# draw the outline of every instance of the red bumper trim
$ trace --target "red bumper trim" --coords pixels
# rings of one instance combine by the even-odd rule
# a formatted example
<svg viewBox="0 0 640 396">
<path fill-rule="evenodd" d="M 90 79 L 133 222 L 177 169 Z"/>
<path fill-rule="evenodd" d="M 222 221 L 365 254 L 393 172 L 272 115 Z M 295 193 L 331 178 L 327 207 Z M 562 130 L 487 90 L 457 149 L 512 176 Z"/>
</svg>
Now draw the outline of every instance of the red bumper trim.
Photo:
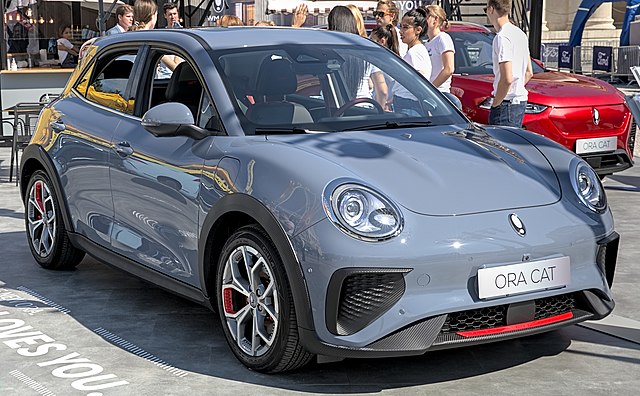
<svg viewBox="0 0 640 396">
<path fill-rule="evenodd" d="M 486 329 L 457 332 L 458 335 L 465 337 L 477 337 L 497 334 L 528 329 L 559 322 L 573 318 L 573 312 L 568 312 L 562 314 L 547 318 L 511 325 Z"/>
</svg>

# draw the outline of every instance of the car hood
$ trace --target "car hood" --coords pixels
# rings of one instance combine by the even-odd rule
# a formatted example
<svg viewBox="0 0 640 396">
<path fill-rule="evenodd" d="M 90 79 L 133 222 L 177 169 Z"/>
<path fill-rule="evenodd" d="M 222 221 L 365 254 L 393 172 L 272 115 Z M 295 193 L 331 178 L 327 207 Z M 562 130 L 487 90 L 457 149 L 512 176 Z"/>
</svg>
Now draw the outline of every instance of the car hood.
<svg viewBox="0 0 640 396">
<path fill-rule="evenodd" d="M 552 167 L 543 155 L 523 138 L 509 131 L 497 128 L 488 129 L 504 137 L 502 142 L 479 128 L 475 133 L 456 126 L 443 127 L 416 128 L 365 132 L 345 132 L 308 135 L 303 139 L 293 139 L 289 136 L 269 136 L 268 141 L 288 144 L 338 164 L 347 172 L 335 177 L 352 176 L 372 186 L 406 208 L 417 213 L 436 216 L 458 215 L 552 204 L 561 199 L 560 187 Z M 310 168 L 309 173 L 311 178 L 314 171 Z"/>
<path fill-rule="evenodd" d="M 548 71 L 535 74 L 525 87 L 529 93 L 529 102 L 556 107 L 573 107 L 610 105 L 624 103 L 624 98 L 616 88 L 605 82 L 594 78 L 567 73 Z M 466 81 L 465 85 L 472 84 L 477 88 L 477 84 L 487 84 L 486 95 L 491 96 L 494 75 L 474 75 L 472 76 L 456 76 L 462 81 Z"/>
</svg>

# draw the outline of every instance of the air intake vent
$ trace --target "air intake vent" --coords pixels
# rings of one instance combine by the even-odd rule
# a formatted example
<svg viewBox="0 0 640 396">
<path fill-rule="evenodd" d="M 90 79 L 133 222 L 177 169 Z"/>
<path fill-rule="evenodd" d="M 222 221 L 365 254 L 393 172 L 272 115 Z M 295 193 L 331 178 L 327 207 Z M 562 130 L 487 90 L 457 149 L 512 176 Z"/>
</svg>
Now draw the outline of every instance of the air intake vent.
<svg viewBox="0 0 640 396">
<path fill-rule="evenodd" d="M 361 330 L 387 311 L 401 298 L 405 291 L 404 273 L 409 270 L 380 270 L 350 269 L 337 271 L 332 278 L 328 291 L 326 313 L 327 326 L 332 333 L 339 335 L 349 335 Z"/>
<path fill-rule="evenodd" d="M 441 333 L 450 333 L 493 328 L 507 325 L 507 311 L 510 305 L 501 305 L 473 310 L 457 312 L 449 314 L 442 329 Z M 530 320 L 537 320 L 552 317 L 563 313 L 570 312 L 575 308 L 575 300 L 573 294 L 567 294 L 535 300 L 535 316 Z"/>
</svg>

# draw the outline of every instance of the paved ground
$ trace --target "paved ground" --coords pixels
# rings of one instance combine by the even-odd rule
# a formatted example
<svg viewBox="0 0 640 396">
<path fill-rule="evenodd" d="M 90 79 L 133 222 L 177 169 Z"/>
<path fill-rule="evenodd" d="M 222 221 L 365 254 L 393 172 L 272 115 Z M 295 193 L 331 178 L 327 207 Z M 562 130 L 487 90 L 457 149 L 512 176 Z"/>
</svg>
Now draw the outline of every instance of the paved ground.
<svg viewBox="0 0 640 396">
<path fill-rule="evenodd" d="M 311 366 L 297 373 L 269 376 L 249 371 L 238 363 L 227 348 L 220 326 L 214 314 L 201 307 L 151 286 L 88 258 L 73 272 L 52 272 L 41 269 L 31 258 L 24 233 L 23 208 L 15 186 L 8 183 L 8 149 L 0 147 L 0 395 L 142 395 L 269 394 L 421 394 L 434 393 L 512 395 L 561 394 L 565 395 L 636 394 L 640 384 L 640 287 L 640 165 L 605 180 L 605 186 L 622 240 L 614 288 L 617 304 L 613 315 L 603 321 L 570 327 L 547 334 L 482 346 L 430 353 L 419 357 L 377 360 L 349 360 L 338 363 Z M 34 337 L 34 343 L 52 345 L 31 350 L 38 356 L 25 356 L 24 344 L 11 344 L 17 335 Z"/>
</svg>

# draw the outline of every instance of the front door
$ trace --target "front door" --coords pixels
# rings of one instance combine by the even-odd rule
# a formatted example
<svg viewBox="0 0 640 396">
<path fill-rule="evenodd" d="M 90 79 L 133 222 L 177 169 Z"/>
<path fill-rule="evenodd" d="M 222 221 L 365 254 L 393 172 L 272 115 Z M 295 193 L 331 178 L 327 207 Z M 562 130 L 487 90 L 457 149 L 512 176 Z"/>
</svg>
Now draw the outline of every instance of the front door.
<svg viewBox="0 0 640 396">
<path fill-rule="evenodd" d="M 197 259 L 198 237 L 198 201 L 201 184 L 201 175 L 205 154 L 211 144 L 211 138 L 197 140 L 187 137 L 156 137 L 142 127 L 140 117 L 130 117 L 122 120 L 112 140 L 111 173 L 112 192 L 115 211 L 115 222 L 112 233 L 112 245 L 117 252 L 148 267 L 192 285 L 199 286 Z M 179 100 L 179 76 L 175 75 L 167 79 L 156 71 L 160 56 L 151 54 L 151 59 L 157 59 L 149 65 L 147 73 L 142 73 L 138 99 L 147 101 L 146 109 L 153 104 Z M 184 96 L 194 100 L 187 105 L 197 112 L 202 90 L 201 81 L 189 82 L 189 94 Z M 175 69 L 174 75 L 181 70 L 186 77 L 185 68 L 190 65 L 186 64 Z"/>
</svg>

